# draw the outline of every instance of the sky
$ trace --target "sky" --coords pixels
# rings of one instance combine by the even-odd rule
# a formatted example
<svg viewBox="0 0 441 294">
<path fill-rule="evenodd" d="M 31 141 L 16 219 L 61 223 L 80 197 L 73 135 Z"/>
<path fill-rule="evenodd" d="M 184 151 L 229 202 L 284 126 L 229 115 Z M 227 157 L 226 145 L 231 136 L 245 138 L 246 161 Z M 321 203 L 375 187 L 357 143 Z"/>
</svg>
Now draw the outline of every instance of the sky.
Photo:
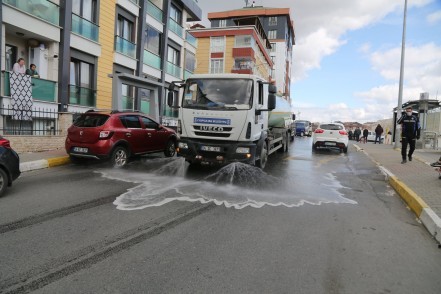
<svg viewBox="0 0 441 294">
<path fill-rule="evenodd" d="M 296 44 L 293 48 L 293 60 L 291 78 L 291 92 L 292 108 L 297 117 L 315 122 L 326 121 L 344 121 L 373 122 L 383 119 L 392 118 L 392 109 L 398 105 L 398 99 L 404 8 L 404 0 L 256 0 L 254 5 L 259 6 L 290 9 L 295 28 Z M 403 87 L 402 102 L 420 99 L 420 93 L 429 92 L 429 99 L 441 99 L 441 0 L 408 0 L 407 11 Z M 198 0 L 203 16 L 202 24 L 208 27 L 207 13 L 239 9 L 245 6 L 244 0 Z"/>
</svg>

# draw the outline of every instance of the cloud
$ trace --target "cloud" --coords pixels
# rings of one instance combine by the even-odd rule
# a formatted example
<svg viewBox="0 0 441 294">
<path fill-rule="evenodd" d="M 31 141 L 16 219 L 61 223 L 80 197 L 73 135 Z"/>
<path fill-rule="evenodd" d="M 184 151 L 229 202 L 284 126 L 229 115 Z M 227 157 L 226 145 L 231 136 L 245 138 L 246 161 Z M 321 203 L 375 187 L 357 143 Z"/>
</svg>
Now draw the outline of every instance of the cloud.
<svg viewBox="0 0 441 294">
<path fill-rule="evenodd" d="M 431 24 L 434 24 L 440 21 L 441 21 L 441 10 L 437 11 L 428 15 L 427 17 L 427 21 Z"/>
</svg>

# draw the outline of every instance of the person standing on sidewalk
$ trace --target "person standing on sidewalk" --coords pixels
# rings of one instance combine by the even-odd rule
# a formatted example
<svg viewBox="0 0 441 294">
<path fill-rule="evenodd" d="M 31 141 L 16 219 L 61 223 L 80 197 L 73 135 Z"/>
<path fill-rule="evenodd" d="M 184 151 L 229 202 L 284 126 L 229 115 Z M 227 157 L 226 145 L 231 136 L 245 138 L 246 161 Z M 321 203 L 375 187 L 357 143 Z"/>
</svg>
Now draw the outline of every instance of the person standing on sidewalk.
<svg viewBox="0 0 441 294">
<path fill-rule="evenodd" d="M 377 140 L 377 138 L 380 145 L 381 143 L 381 136 L 383 132 L 383 129 L 380 124 L 378 124 L 375 130 L 375 135 L 376 133 L 374 144 L 376 144 Z"/>
<path fill-rule="evenodd" d="M 354 129 L 354 140 L 357 142 L 359 142 L 360 138 L 361 131 L 359 127 L 356 127 L 355 131 Z"/>
<path fill-rule="evenodd" d="M 365 143 L 366 145 L 368 136 L 369 132 L 368 129 L 365 128 L 363 131 L 363 135 L 362 139 L 363 143 Z"/>
<path fill-rule="evenodd" d="M 396 122 L 401 125 L 402 130 L 401 135 L 402 149 L 401 147 L 402 163 L 403 164 L 407 162 L 406 158 L 407 148 L 408 143 L 409 145 L 409 153 L 407 154 L 409 161 L 412 161 L 412 155 L 415 149 L 415 145 L 416 141 L 420 138 L 420 131 L 421 129 L 418 116 L 412 114 L 412 107 L 406 107 L 406 113 Z"/>
</svg>

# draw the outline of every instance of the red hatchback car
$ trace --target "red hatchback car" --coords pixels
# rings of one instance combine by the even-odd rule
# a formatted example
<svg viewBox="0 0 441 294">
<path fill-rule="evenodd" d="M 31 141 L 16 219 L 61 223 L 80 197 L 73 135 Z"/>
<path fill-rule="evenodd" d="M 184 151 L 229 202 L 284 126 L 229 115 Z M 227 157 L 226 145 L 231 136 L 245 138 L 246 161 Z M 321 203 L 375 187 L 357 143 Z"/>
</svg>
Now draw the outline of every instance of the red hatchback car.
<svg viewBox="0 0 441 294">
<path fill-rule="evenodd" d="M 159 124 L 144 114 L 133 112 L 102 112 L 88 111 L 77 118 L 69 129 L 65 143 L 65 148 L 71 159 L 74 162 L 80 158 L 110 159 L 113 166 L 122 167 L 127 163 L 130 156 L 156 152 L 163 152 L 168 157 L 174 156 L 176 151 L 177 137 L 176 132 Z"/>
</svg>

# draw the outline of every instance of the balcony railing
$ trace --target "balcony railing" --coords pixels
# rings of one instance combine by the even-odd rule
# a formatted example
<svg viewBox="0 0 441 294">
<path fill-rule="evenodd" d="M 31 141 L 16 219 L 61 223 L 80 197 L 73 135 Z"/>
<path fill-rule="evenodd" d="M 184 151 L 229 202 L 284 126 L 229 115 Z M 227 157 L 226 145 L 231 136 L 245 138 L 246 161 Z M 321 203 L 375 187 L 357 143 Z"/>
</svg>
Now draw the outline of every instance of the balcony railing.
<svg viewBox="0 0 441 294">
<path fill-rule="evenodd" d="M 186 32 L 186 41 L 194 47 L 197 48 L 197 38 L 196 38 L 190 34 L 191 33 Z"/>
<path fill-rule="evenodd" d="M 59 25 L 59 6 L 47 0 L 2 0 L 3 4 L 7 4 L 17 8 L 18 9 L 25 12 L 49 22 L 55 25 Z"/>
<path fill-rule="evenodd" d="M 170 62 L 167 62 L 166 69 L 166 73 L 167 73 L 175 77 L 180 78 L 181 78 L 181 68 Z"/>
<path fill-rule="evenodd" d="M 161 58 L 158 56 L 146 50 L 144 50 L 144 54 L 143 63 L 152 67 L 159 69 L 161 69 Z"/>
<path fill-rule="evenodd" d="M 128 0 L 131 1 L 133 3 L 138 5 L 139 1 L 137 0 Z"/>
<path fill-rule="evenodd" d="M 170 18 L 169 19 L 169 29 L 176 34 L 181 37 L 183 37 L 183 27 L 178 24 L 177 22 Z"/>
<path fill-rule="evenodd" d="M 96 107 L 96 90 L 81 87 L 73 85 L 69 85 L 69 104 L 74 104 L 84 106 Z"/>
<path fill-rule="evenodd" d="M 56 102 L 56 87 L 57 83 L 53 81 L 37 78 L 32 77 L 31 84 L 32 82 L 32 96 L 34 100 L 38 100 L 50 102 Z M 10 96 L 10 76 L 9 72 L 4 72 L 4 96 Z"/>
<path fill-rule="evenodd" d="M 123 96 L 121 97 L 122 101 L 122 110 L 134 110 L 134 98 L 129 96 Z"/>
<path fill-rule="evenodd" d="M 133 58 L 135 58 L 136 54 L 136 44 L 133 43 L 127 40 L 120 37 L 121 36 L 116 36 L 115 49 L 118 52 Z"/>
<path fill-rule="evenodd" d="M 147 1 L 147 13 L 157 20 L 162 23 L 163 19 L 163 11 L 151 2 L 149 1 Z"/>
<path fill-rule="evenodd" d="M 98 35 L 99 29 L 97 25 L 75 14 L 72 14 L 72 32 L 76 33 L 84 37 L 94 41 L 98 43 Z"/>
</svg>

